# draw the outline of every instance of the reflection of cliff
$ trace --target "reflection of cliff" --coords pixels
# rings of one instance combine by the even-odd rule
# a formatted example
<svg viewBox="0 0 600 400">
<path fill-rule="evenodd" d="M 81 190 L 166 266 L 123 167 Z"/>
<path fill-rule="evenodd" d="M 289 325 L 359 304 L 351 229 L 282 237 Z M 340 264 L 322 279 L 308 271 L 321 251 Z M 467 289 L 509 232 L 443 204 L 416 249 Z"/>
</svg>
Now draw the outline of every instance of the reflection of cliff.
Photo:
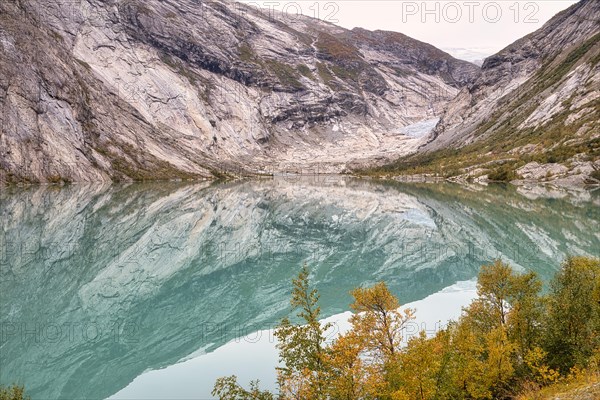
<svg viewBox="0 0 600 400">
<path fill-rule="evenodd" d="M 540 187 L 515 189 L 505 185 L 493 185 L 485 189 L 478 185 L 474 185 L 466 187 L 457 185 L 407 185 L 398 187 L 406 194 L 417 197 L 419 201 L 437 215 L 436 224 L 445 227 L 453 226 L 459 242 L 464 245 L 465 233 L 474 236 L 467 251 L 479 260 L 501 257 L 517 267 L 536 270 L 545 280 L 550 279 L 560 262 L 569 254 L 582 254 L 596 256 L 600 255 L 600 191 L 569 193 L 565 191 L 544 190 Z"/>
<path fill-rule="evenodd" d="M 103 398 L 115 393 L 143 371 L 172 364 L 201 347 L 212 350 L 234 337 L 274 324 L 287 309 L 289 282 L 303 261 L 312 265 L 326 316 L 347 309 L 349 288 L 385 279 L 404 302 L 420 299 L 454 282 L 473 277 L 480 264 L 500 255 L 523 267 L 536 269 L 544 275 L 568 252 L 598 254 L 600 239 L 596 234 L 600 217 L 597 206 L 587 201 L 575 206 L 565 200 L 531 200 L 508 189 L 492 188 L 477 192 L 450 185 L 407 186 L 381 185 L 362 181 L 327 178 L 325 182 L 270 180 L 208 186 L 204 185 L 162 184 L 100 187 L 70 186 L 59 190 L 52 187 L 3 192 L 0 198 L 0 261 L 1 265 L 0 304 L 2 329 L 0 382 L 18 381 L 28 386 L 34 398 Z"/>
</svg>

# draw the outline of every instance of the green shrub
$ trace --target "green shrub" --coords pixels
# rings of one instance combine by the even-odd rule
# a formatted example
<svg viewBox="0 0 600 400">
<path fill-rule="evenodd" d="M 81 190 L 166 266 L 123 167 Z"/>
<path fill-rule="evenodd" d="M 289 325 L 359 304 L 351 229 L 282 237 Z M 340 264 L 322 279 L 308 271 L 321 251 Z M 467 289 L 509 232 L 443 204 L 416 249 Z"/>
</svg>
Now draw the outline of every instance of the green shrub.
<svg viewBox="0 0 600 400">
<path fill-rule="evenodd" d="M 550 295 L 548 296 L 543 345 L 548 355 L 548 362 L 549 366 L 566 374 L 575 366 L 582 367 L 586 366 L 592 356 L 600 347 L 600 338 L 598 334 L 600 330 L 600 260 L 581 257 L 573 257 L 566 260 L 552 281 Z"/>
<path fill-rule="evenodd" d="M 255 60 L 256 56 L 253 50 L 250 45 L 246 43 L 242 43 L 238 48 L 238 52 L 241 60 L 245 62 L 251 62 Z"/>
<path fill-rule="evenodd" d="M 0 386 L 0 400 L 28 400 L 31 398 L 25 395 L 24 388 L 23 386 L 12 385 L 7 387 Z"/>
<path fill-rule="evenodd" d="M 291 66 L 284 64 L 276 60 L 264 60 L 263 63 L 266 67 L 276 75 L 281 84 L 285 85 L 290 86 L 296 89 L 302 89 L 303 86 L 298 79 L 299 77 L 299 72 Z"/>
<path fill-rule="evenodd" d="M 512 166 L 506 164 L 498 167 L 494 169 L 488 173 L 488 178 L 490 181 L 501 182 L 509 182 L 515 179 L 517 179 L 517 175 Z"/>
<path fill-rule="evenodd" d="M 325 63 L 318 62 L 317 65 L 317 71 L 319 76 L 323 82 L 328 86 L 330 82 L 335 79 L 333 75 L 331 73 Z"/>
<path fill-rule="evenodd" d="M 303 64 L 301 64 L 297 66 L 297 70 L 305 77 L 312 80 L 314 79 L 314 77 L 310 69 L 307 65 Z"/>
</svg>

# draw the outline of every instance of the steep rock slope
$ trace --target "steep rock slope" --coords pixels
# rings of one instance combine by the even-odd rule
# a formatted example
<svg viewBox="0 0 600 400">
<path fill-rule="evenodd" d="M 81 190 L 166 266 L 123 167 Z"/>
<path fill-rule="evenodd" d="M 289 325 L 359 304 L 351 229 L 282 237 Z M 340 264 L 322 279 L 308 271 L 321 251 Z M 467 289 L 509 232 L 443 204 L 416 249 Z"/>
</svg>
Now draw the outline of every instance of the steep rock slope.
<svg viewBox="0 0 600 400">
<path fill-rule="evenodd" d="M 542 162 L 566 161 L 578 153 L 594 159 L 600 157 L 600 2 L 596 0 L 583 0 L 554 17 L 539 30 L 517 41 L 498 53 L 486 59 L 479 75 L 471 84 L 467 85 L 449 105 L 426 145 L 421 150 L 426 152 L 439 151 L 449 147 L 461 150 L 441 153 L 428 157 L 439 158 L 454 157 L 454 168 L 464 167 L 476 161 L 481 163 L 500 158 L 508 159 L 537 154 Z"/>
<path fill-rule="evenodd" d="M 0 110 L 0 181 L 80 181 L 210 177 L 218 169 L 252 172 L 299 171 L 339 172 L 351 165 L 387 160 L 412 151 L 426 139 L 421 135 L 407 134 L 402 128 L 424 120 L 436 121 L 444 104 L 480 71 L 477 67 L 403 35 L 386 32 L 350 31 L 308 17 L 273 18 L 261 10 L 228 1 L 160 0 L 52 0 L 45 2 L 29 0 L 7 0 L 0 3 Z"/>
</svg>

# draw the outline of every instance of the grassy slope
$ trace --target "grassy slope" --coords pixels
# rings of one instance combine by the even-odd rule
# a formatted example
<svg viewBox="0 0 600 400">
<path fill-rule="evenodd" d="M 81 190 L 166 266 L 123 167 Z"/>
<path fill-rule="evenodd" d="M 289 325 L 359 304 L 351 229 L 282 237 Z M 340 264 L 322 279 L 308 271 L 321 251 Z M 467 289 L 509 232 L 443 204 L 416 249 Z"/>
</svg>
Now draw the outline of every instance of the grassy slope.
<svg viewBox="0 0 600 400">
<path fill-rule="evenodd" d="M 591 373 L 580 377 L 551 385 L 538 390 L 534 390 L 526 391 L 518 396 L 516 400 L 595 400 L 600 399 L 600 375 Z"/>
</svg>

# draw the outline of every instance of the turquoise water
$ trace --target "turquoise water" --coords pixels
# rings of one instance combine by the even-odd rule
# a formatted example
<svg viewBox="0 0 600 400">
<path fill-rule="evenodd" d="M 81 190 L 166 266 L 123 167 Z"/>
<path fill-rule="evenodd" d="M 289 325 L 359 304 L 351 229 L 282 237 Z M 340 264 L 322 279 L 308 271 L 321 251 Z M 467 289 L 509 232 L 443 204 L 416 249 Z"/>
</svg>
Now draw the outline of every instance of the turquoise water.
<svg viewBox="0 0 600 400">
<path fill-rule="evenodd" d="M 583 191 L 568 192 L 535 188 L 461 186 L 446 184 L 385 184 L 348 178 L 322 177 L 288 178 L 212 185 L 164 183 L 103 186 L 72 185 L 65 187 L 10 188 L 0 193 L 0 383 L 24 383 L 33 399 L 68 398 L 102 399 L 116 394 L 145 371 L 168 367 L 200 350 L 211 353 L 233 339 L 273 326 L 287 311 L 290 281 L 304 262 L 312 267 L 314 284 L 320 289 L 324 316 L 346 312 L 351 288 L 384 279 L 403 303 L 420 300 L 460 281 L 473 280 L 480 265 L 501 257 L 517 268 L 536 270 L 546 281 L 567 254 L 600 255 L 600 192 Z"/>
</svg>

